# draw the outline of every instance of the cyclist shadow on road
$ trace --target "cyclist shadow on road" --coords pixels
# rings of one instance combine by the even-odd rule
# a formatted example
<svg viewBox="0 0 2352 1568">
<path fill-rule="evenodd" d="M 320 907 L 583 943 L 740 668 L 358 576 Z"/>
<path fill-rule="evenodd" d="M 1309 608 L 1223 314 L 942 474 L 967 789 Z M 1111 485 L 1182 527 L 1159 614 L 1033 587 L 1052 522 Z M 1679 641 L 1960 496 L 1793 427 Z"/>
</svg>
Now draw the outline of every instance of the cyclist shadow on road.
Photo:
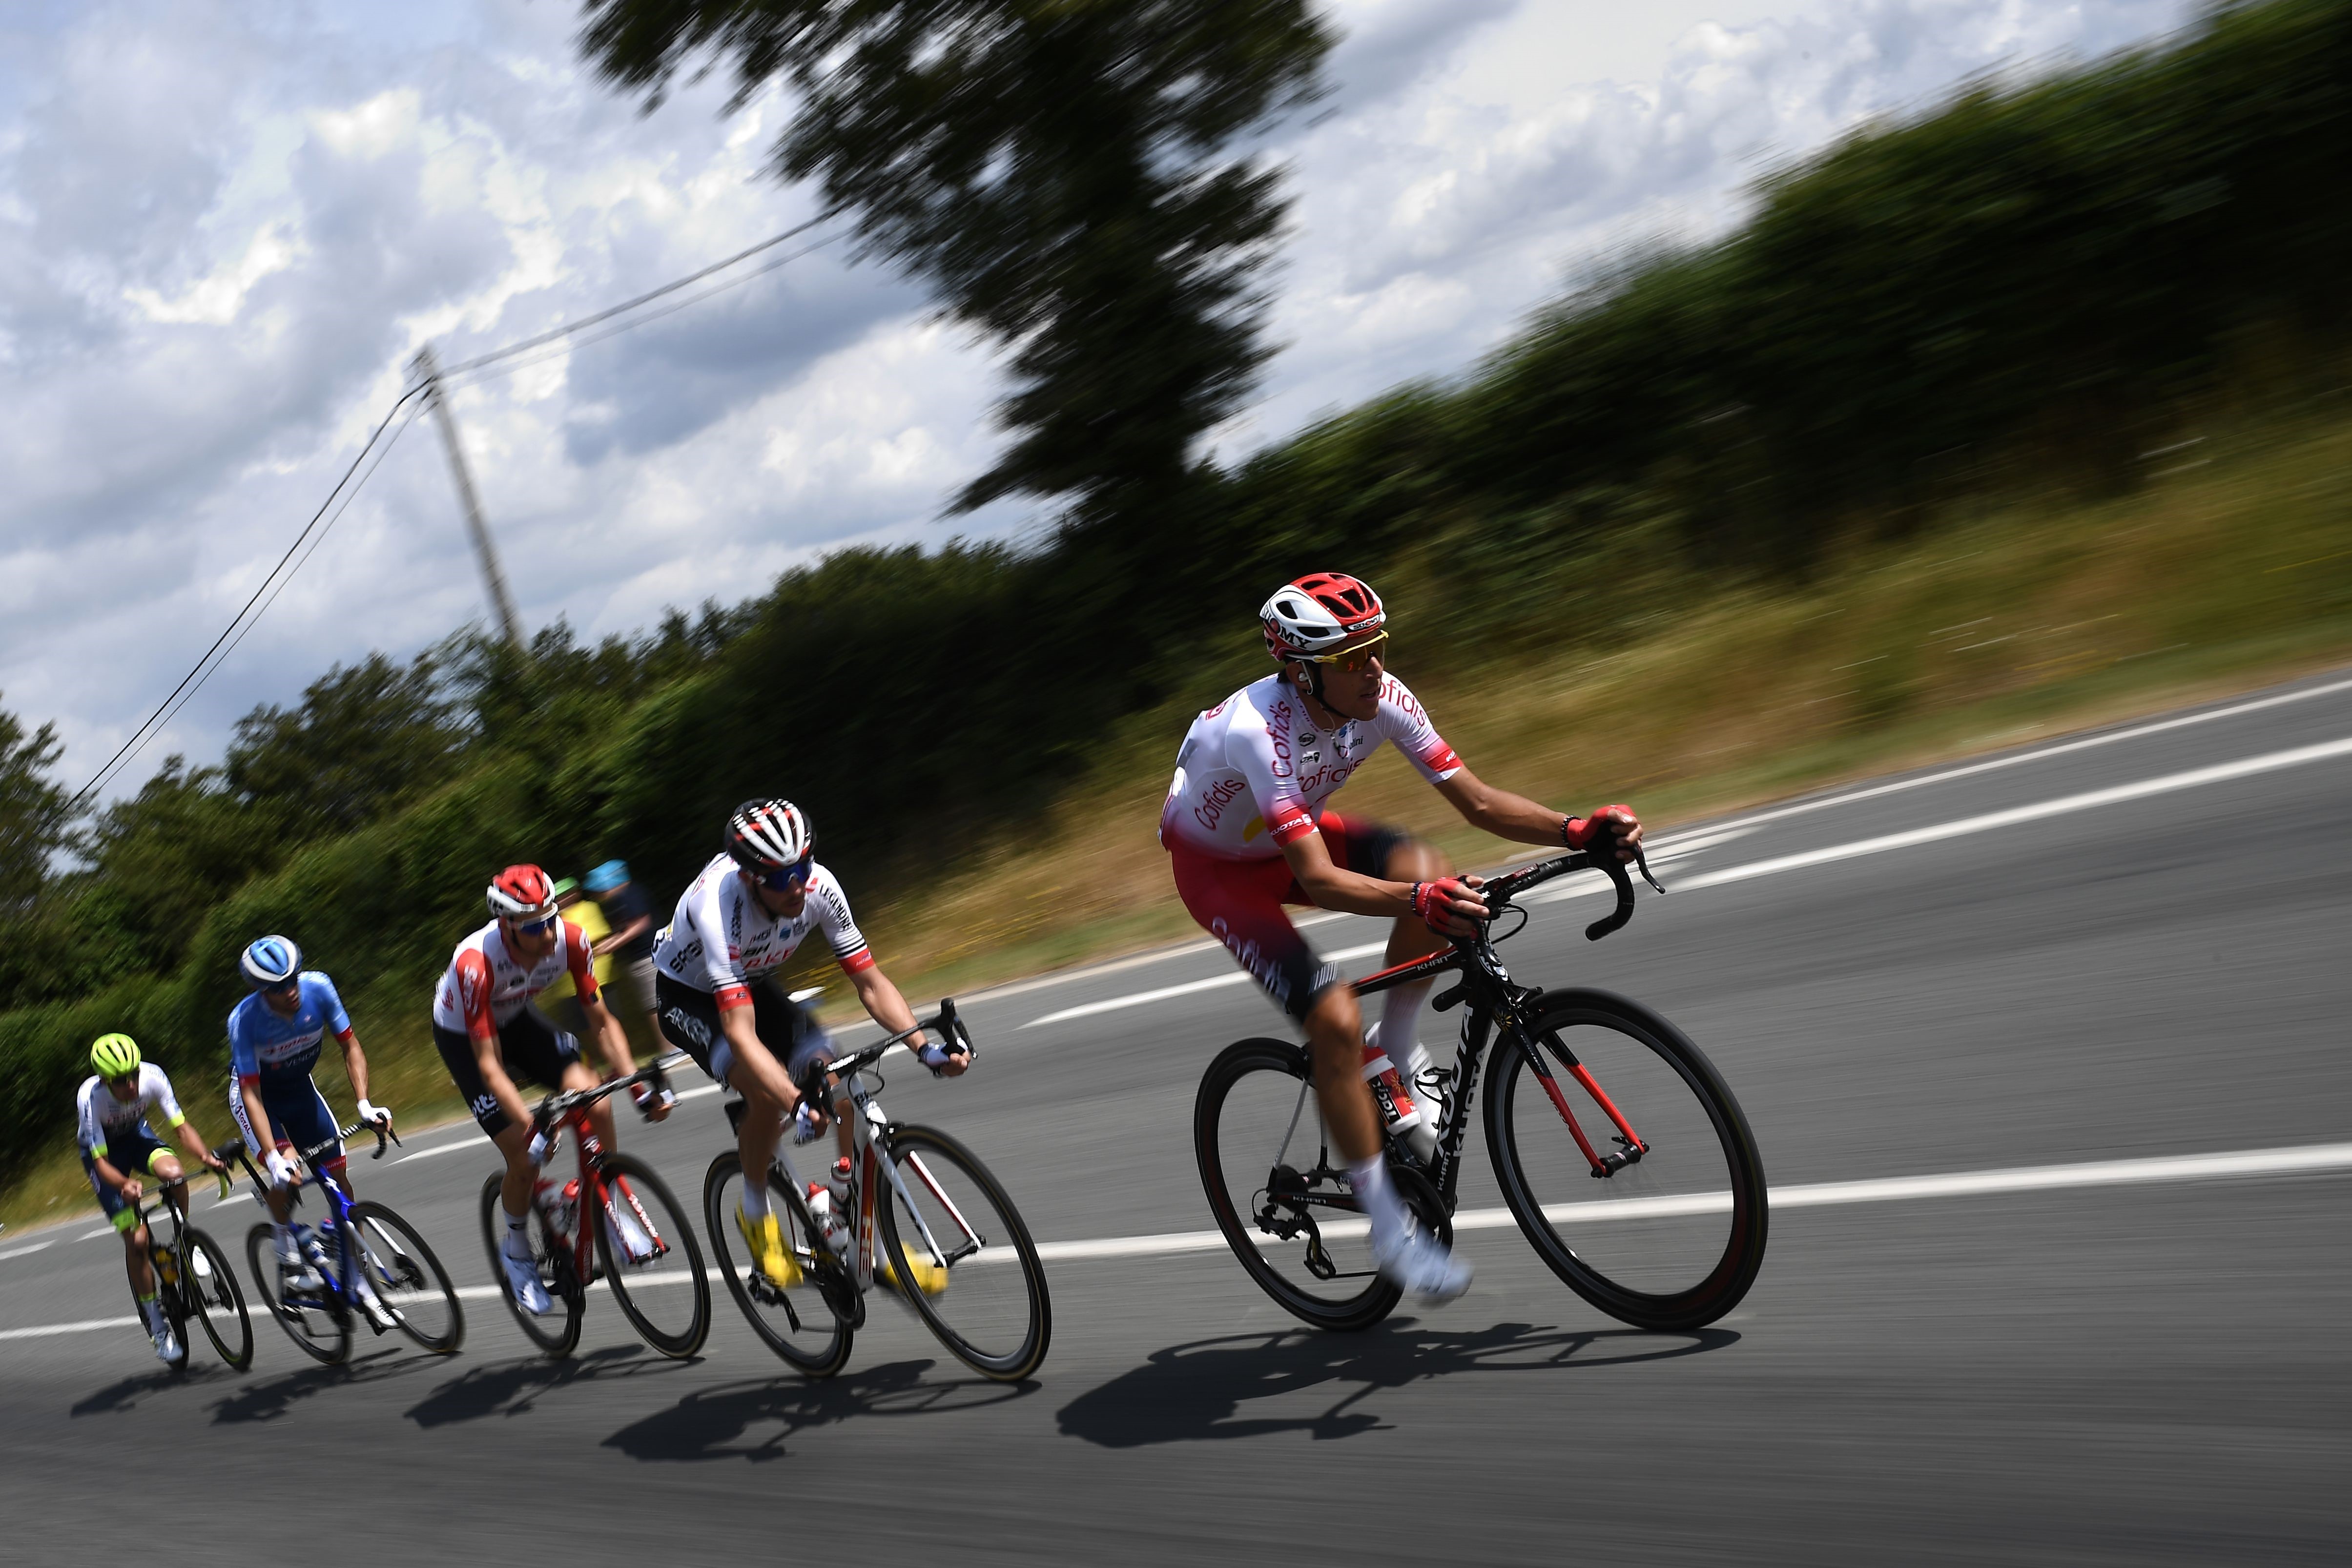
<svg viewBox="0 0 2352 1568">
<path fill-rule="evenodd" d="M 404 1415 L 422 1427 L 429 1428 L 496 1415 L 517 1416 L 532 1411 L 541 1395 L 581 1384 L 611 1384 L 643 1376 L 658 1376 L 690 1363 L 645 1354 L 636 1345 L 613 1345 L 559 1361 L 534 1354 L 512 1360 L 476 1366 L 437 1387 Z"/>
<path fill-rule="evenodd" d="M 215 1425 L 231 1425 L 277 1420 L 287 1415 L 298 1402 L 325 1390 L 383 1381 L 408 1373 L 431 1363 L 389 1345 L 340 1366 L 308 1366 L 278 1376 L 248 1382 L 212 1406 Z"/>
<path fill-rule="evenodd" d="M 70 1417 L 133 1411 L 148 1395 L 163 1394 L 176 1388 L 201 1387 L 207 1384 L 230 1380 L 239 1375 L 228 1367 L 198 1365 L 178 1373 L 159 1367 L 152 1372 L 132 1374 L 91 1393 L 69 1407 Z"/>
<path fill-rule="evenodd" d="M 1738 1332 L 1716 1328 L 1669 1336 L 1632 1329 L 1571 1331 L 1509 1322 L 1469 1332 L 1447 1332 L 1404 1321 L 1356 1335 L 1300 1329 L 1233 1335 L 1180 1344 L 1152 1353 L 1147 1363 L 1080 1395 L 1057 1412 L 1061 1433 L 1111 1448 L 1304 1431 L 1317 1439 L 1344 1438 L 1387 1426 L 1372 1410 L 1356 1408 L 1376 1394 L 1427 1379 L 1461 1375 L 1570 1371 L 1681 1357 L 1722 1348 L 1738 1341 Z M 1322 1409 L 1293 1415 L 1304 1394 L 1311 1400 L 1318 1390 L 1331 1395 Z M 1262 1415 L 1246 1414 L 1251 1401 L 1282 1400 Z"/>
<path fill-rule="evenodd" d="M 671 1407 L 619 1429 L 603 1444 L 643 1461 L 741 1460 L 761 1462 L 789 1458 L 789 1441 L 804 1431 L 864 1416 L 927 1415 L 975 1408 L 1024 1397 L 1039 1389 L 1035 1381 L 1009 1385 L 982 1380 L 925 1381 L 933 1361 L 921 1359 L 875 1365 L 821 1382 L 779 1379 L 696 1391 Z"/>
</svg>

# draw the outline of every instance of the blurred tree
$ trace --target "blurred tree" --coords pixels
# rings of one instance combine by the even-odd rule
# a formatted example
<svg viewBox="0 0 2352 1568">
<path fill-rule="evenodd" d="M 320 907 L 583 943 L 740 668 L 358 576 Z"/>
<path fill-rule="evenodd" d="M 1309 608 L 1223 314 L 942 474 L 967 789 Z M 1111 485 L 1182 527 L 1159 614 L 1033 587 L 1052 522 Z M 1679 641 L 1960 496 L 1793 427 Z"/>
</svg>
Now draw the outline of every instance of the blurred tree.
<svg viewBox="0 0 2352 1568">
<path fill-rule="evenodd" d="M 1013 347 L 1015 389 L 999 413 L 1018 437 L 995 467 L 960 493 L 958 510 L 1014 494 L 1073 498 L 1075 521 L 1137 521 L 1162 514 L 1171 492 L 1187 489 L 1194 439 L 1235 409 L 1269 352 L 1258 339 L 1265 301 L 1254 284 L 1284 220 L 1276 171 L 1229 146 L 1317 94 L 1316 75 L 1333 36 L 1300 0 L 584 0 L 583 51 L 604 78 L 657 103 L 677 69 L 702 56 L 733 63 L 733 110 L 780 76 L 798 99 L 772 159 L 780 178 L 818 180 L 828 214 L 853 213 L 863 247 L 941 287 L 950 312 Z"/>
<path fill-rule="evenodd" d="M 26 910 L 48 879 L 50 857 L 66 843 L 71 815 L 66 792 L 47 776 L 63 750 L 54 736 L 54 725 L 45 723 L 28 736 L 16 715 L 0 710 L 0 915 L 18 915 Z"/>
<path fill-rule="evenodd" d="M 238 721 L 219 780 L 237 801 L 262 816 L 279 832 L 298 840 L 350 831 L 374 819 L 419 787 L 441 781 L 469 737 L 457 708 L 445 692 L 441 665 L 430 652 L 404 667 L 375 652 L 356 666 L 337 666 L 306 688 L 301 703 L 293 709 L 259 706 Z"/>
</svg>

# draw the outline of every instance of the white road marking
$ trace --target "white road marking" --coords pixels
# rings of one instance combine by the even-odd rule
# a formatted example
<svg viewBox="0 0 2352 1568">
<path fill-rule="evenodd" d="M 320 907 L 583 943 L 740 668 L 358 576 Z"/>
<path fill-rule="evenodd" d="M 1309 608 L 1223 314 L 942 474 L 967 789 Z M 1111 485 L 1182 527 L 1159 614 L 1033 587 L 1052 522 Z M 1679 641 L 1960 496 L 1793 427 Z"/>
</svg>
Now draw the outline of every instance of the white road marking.
<svg viewBox="0 0 2352 1568">
<path fill-rule="evenodd" d="M 20 1257 L 43 1250 L 54 1245 L 56 1241 L 52 1239 L 13 1248 L 6 1251 L 0 1251 L 0 1261 Z"/>
<path fill-rule="evenodd" d="M 1690 891 L 1992 830 L 2002 827 L 2352 755 L 2352 737 L 2221 763 L 1919 828 L 1684 877 L 1675 881 L 1675 892 Z M 1181 985 L 1166 987 L 1073 1007 L 1034 1020 L 1024 1028 L 1130 1007 L 1242 981 L 1248 975 L 1237 973 Z M 1528 895 L 1522 902 L 1532 905 L 1598 893 L 1610 885 L 1599 872 L 1580 873 Z M 1340 963 L 1383 950 L 1384 943 L 1329 953 L 1331 960 Z"/>
<path fill-rule="evenodd" d="M 2006 826 L 2210 784 L 2352 754 L 2352 739 L 2341 739 L 2076 795 L 1933 826 L 1695 875 L 1682 879 L 1676 890 L 1693 890 L 1941 840 L 1981 833 Z"/>
<path fill-rule="evenodd" d="M 1237 971 L 1201 980 L 1070 1007 L 1038 1018 L 1022 1027 L 1029 1028 L 1127 1008 L 1172 997 L 1248 982 L 1253 978 L 1246 971 Z M 1338 950 L 1324 956 L 1330 962 L 1341 963 L 1386 952 L 1386 941 L 1358 947 Z"/>
<path fill-rule="evenodd" d="M 1769 1191 L 1770 1207 L 1780 1209 L 1996 1194 L 2089 1187 L 2310 1173 L 2352 1169 L 2352 1142 L 2222 1153 L 2140 1158 L 1857 1181 L 1774 1186 Z M 1164 1256 L 1225 1247 L 1222 1232 L 1207 1230 L 1040 1244 L 1039 1254 L 1046 1262 Z M 1731 1201 L 1727 1192 L 1547 1205 L 1546 1216 L 1557 1224 L 1658 1218 L 1725 1210 Z M 1455 1231 L 1510 1227 L 1517 1222 L 1507 1207 L 1459 1211 L 1453 1219 Z M 1325 1236 L 1361 1235 L 1366 1222 L 1360 1219 L 1321 1224 Z"/>
<path fill-rule="evenodd" d="M 1841 793 L 1738 817 L 1738 823 L 1750 826 L 1967 777 L 2324 696 L 2352 691 L 2352 680 L 2338 681 L 2144 724 L 1905 779 Z"/>
<path fill-rule="evenodd" d="M 2112 1186 L 2318 1173 L 2352 1169 L 2352 1142 L 2225 1152 L 2126 1159 L 1773 1187 L 1770 1206 L 1784 1209 Z M 1039 1244 L 1038 1253 L 1045 1263 L 1175 1255 L 1223 1249 L 1225 1238 L 1215 1229 Z M 1544 1212 L 1556 1224 L 1654 1218 L 1718 1211 L 1729 1205 L 1727 1192 L 1549 1205 Z M 135 1317 L 123 1316 L 0 1330 L 0 1342 L 139 1325 Z M 1455 1231 L 1509 1227 L 1517 1222 L 1506 1208 L 1486 1208 L 1458 1212 L 1454 1220 Z M 691 1275 L 672 1269 L 633 1281 L 633 1288 L 683 1285 Z M 1328 1222 L 1319 1227 L 1327 1237 L 1361 1235 L 1365 1223 L 1359 1219 Z M 462 1300 L 495 1300 L 502 1287 L 471 1286 L 455 1291 Z M 977 1258 L 996 1261 L 1013 1256 L 1010 1248 L 991 1248 Z M 706 1278 L 723 1284 L 715 1269 L 706 1267 Z"/>
</svg>

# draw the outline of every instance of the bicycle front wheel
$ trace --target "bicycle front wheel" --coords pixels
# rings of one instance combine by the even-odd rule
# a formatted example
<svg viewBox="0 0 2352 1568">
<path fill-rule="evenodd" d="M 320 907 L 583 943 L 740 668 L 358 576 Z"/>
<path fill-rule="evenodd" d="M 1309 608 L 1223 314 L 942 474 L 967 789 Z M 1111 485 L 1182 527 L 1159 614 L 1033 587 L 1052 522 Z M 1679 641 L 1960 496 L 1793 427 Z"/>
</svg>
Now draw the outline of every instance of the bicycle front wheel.
<svg viewBox="0 0 2352 1568">
<path fill-rule="evenodd" d="M 352 1205 L 349 1217 L 360 1272 L 403 1334 L 420 1348 L 435 1354 L 453 1354 L 463 1342 L 465 1324 L 457 1291 L 430 1247 L 405 1220 L 382 1204 L 365 1200 Z"/>
<path fill-rule="evenodd" d="M 614 1152 L 604 1157 L 597 1183 L 602 1199 L 596 1232 L 606 1279 L 625 1314 L 649 1345 L 664 1355 L 681 1360 L 694 1355 L 703 1345 L 710 1325 L 710 1296 L 702 1255 L 688 1218 L 661 1178 L 642 1160 Z"/>
<path fill-rule="evenodd" d="M 184 1289 L 191 1314 L 201 1322 L 205 1335 L 226 1364 L 240 1372 L 249 1367 L 254 1350 L 249 1315 L 228 1256 L 207 1233 L 190 1227 L 185 1233 Z"/>
<path fill-rule="evenodd" d="M 1234 1254 L 1254 1280 L 1284 1309 L 1316 1327 L 1339 1331 L 1362 1330 L 1384 1319 L 1398 1303 L 1402 1291 L 1375 1272 L 1367 1223 L 1357 1210 L 1342 1160 L 1327 1134 L 1313 1089 L 1309 1053 L 1301 1046 L 1267 1037 L 1238 1041 L 1213 1060 L 1197 1092 L 1195 1116 L 1195 1156 L 1212 1211 Z"/>
<path fill-rule="evenodd" d="M 887 1156 L 893 1175 L 876 1197 L 885 1253 L 895 1283 L 944 1346 L 971 1369 L 997 1381 L 1016 1382 L 1030 1376 L 1046 1357 L 1051 1333 L 1050 1302 L 1040 1256 L 1016 1207 L 999 1182 L 968 1149 L 944 1132 L 920 1126 L 897 1126 L 888 1134 Z"/>
<path fill-rule="evenodd" d="M 1539 1257 L 1580 1296 L 1613 1318 L 1653 1331 L 1687 1331 L 1715 1321 L 1740 1302 L 1758 1275 L 1764 1251 L 1768 1214 L 1766 1185 L 1756 1142 L 1727 1085 L 1701 1051 L 1667 1021 L 1636 1003 L 1601 992 L 1576 990 L 1547 996 L 1524 1038 L 1507 1032 L 1495 1043 L 1486 1118 L 1488 1141 L 1507 1203 Z M 1587 1148 L 1609 1171 L 1597 1180 Z"/>
<path fill-rule="evenodd" d="M 327 1289 L 301 1292 L 287 1289 L 275 1243 L 274 1226 L 263 1222 L 249 1229 L 246 1246 L 249 1269 L 265 1309 L 299 1351 L 323 1364 L 339 1364 L 348 1358 L 353 1339 L 351 1316 Z"/>
<path fill-rule="evenodd" d="M 534 1203 L 527 1227 L 540 1278 L 551 1299 L 550 1311 L 541 1316 L 529 1313 L 516 1299 L 508 1280 L 501 1252 L 507 1226 L 501 1198 L 502 1176 L 495 1173 L 487 1178 L 480 1198 L 480 1222 L 493 1288 L 528 1339 L 551 1358 L 566 1357 L 579 1342 L 584 1308 L 584 1288 L 577 1276 L 568 1238 L 551 1231 L 544 1212 Z"/>
<path fill-rule="evenodd" d="M 780 1289 L 761 1273 L 737 1227 L 742 1187 L 741 1160 L 731 1148 L 714 1158 L 706 1175 L 703 1193 L 705 1224 L 719 1270 L 730 1294 L 757 1334 L 778 1355 L 809 1378 L 830 1377 L 845 1366 L 852 1348 L 858 1300 L 856 1282 L 814 1237 L 803 1200 L 791 1190 L 782 1172 L 772 1166 L 768 1173 L 768 1205 L 777 1217 L 796 1276 L 793 1285 Z M 817 1259 L 822 1251 L 826 1258 L 821 1271 Z"/>
</svg>

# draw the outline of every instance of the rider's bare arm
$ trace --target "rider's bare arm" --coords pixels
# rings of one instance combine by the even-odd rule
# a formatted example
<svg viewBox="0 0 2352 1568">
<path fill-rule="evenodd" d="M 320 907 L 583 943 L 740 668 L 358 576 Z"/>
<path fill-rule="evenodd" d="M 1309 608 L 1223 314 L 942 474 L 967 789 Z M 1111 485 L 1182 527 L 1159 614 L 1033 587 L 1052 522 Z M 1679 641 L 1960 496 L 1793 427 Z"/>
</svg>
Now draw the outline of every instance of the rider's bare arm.
<svg viewBox="0 0 2352 1568">
<path fill-rule="evenodd" d="M 533 1114 L 511 1079 L 505 1071 L 500 1058 L 497 1035 L 491 1033 L 473 1036 L 470 1040 L 484 1087 L 497 1101 L 500 1109 L 514 1126 L 529 1128 Z"/>
<path fill-rule="evenodd" d="M 625 1077 L 636 1070 L 633 1053 L 625 1030 L 599 995 L 581 994 L 578 999 L 582 1014 L 596 1038 L 599 1049 L 606 1063 L 611 1076 Z"/>
<path fill-rule="evenodd" d="M 848 978 L 866 1011 L 887 1032 L 894 1034 L 915 1027 L 917 1020 L 899 991 L 878 966 L 870 964 L 850 973 Z M 940 1071 L 948 1076 L 960 1076 L 969 1064 L 968 1058 L 960 1052 L 950 1055 Z M 908 1037 L 908 1048 L 919 1051 L 929 1043 L 927 1035 L 919 1032 Z"/>
<path fill-rule="evenodd" d="M 1517 795 L 1486 784 L 1465 766 L 1434 785 L 1469 823 L 1497 837 L 1530 844 L 1557 845 L 1564 843 L 1561 831 L 1564 814 Z M 1643 841 L 1643 828 L 1637 817 L 1614 823 L 1621 862 L 1633 860 L 1633 848 Z"/>
<path fill-rule="evenodd" d="M 732 1047 L 736 1065 L 751 1076 L 760 1089 L 789 1116 L 795 1111 L 801 1098 L 783 1066 L 757 1035 L 754 1008 L 748 1003 L 720 1009 L 721 1028 Z"/>
<path fill-rule="evenodd" d="M 265 1162 L 275 1146 L 274 1130 L 261 1100 L 257 1081 L 239 1080 L 238 1089 L 246 1111 L 247 1122 L 258 1144 L 251 1152 L 256 1162 Z"/>
<path fill-rule="evenodd" d="M 369 1080 L 367 1062 L 354 1030 L 347 1029 L 337 1037 L 349 1082 L 356 1100 L 366 1101 L 369 1098 Z M 250 1106 L 256 1097 L 248 1093 L 247 1102 Z"/>
<path fill-rule="evenodd" d="M 1416 913 L 1412 905 L 1413 884 L 1373 878 L 1342 868 L 1333 862 L 1321 835 L 1309 832 L 1283 844 L 1283 852 L 1301 888 L 1317 907 L 1379 917 L 1410 917 Z M 1451 907 L 1463 919 L 1484 918 L 1485 904 L 1466 890 L 1479 885 L 1479 878 L 1464 878 L 1465 896 L 1454 898 Z"/>
</svg>

